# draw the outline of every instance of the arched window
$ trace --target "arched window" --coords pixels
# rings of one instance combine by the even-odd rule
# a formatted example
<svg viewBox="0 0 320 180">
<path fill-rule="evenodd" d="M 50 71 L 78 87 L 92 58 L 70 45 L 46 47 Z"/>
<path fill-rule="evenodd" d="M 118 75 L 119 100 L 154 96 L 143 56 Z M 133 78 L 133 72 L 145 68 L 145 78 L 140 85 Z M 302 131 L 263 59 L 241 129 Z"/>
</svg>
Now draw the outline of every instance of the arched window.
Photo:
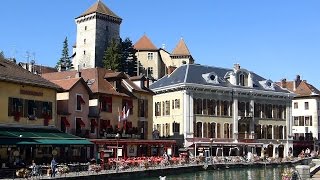
<svg viewBox="0 0 320 180">
<path fill-rule="evenodd" d="M 220 123 L 217 123 L 217 138 L 221 138 L 221 128 L 220 125 L 221 127 Z"/>
</svg>

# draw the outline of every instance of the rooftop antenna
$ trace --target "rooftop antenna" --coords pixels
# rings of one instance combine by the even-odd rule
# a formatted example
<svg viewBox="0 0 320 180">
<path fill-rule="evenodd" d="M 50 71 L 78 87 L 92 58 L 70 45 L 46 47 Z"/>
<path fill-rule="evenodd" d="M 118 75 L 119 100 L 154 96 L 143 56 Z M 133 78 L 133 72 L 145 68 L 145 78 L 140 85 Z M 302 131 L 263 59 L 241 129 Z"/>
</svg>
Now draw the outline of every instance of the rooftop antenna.
<svg viewBox="0 0 320 180">
<path fill-rule="evenodd" d="M 27 64 L 29 64 L 29 60 L 31 56 L 29 51 L 26 51 Z"/>
</svg>

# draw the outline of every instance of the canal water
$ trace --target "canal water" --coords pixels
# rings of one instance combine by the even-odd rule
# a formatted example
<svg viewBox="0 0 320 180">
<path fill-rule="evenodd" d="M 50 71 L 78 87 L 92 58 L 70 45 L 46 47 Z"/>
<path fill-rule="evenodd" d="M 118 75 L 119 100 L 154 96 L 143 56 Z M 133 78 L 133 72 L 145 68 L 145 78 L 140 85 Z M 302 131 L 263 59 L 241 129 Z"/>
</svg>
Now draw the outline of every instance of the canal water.
<svg viewBox="0 0 320 180">
<path fill-rule="evenodd" d="M 281 180 L 284 169 L 290 167 L 288 166 L 282 166 L 281 165 L 277 166 L 255 167 L 248 167 L 234 168 L 226 169 L 214 170 L 200 171 L 192 173 L 188 173 L 176 175 L 166 175 L 166 180 Z M 161 178 L 157 177 L 151 177 L 147 178 L 142 178 L 142 180 L 158 180 Z"/>
</svg>

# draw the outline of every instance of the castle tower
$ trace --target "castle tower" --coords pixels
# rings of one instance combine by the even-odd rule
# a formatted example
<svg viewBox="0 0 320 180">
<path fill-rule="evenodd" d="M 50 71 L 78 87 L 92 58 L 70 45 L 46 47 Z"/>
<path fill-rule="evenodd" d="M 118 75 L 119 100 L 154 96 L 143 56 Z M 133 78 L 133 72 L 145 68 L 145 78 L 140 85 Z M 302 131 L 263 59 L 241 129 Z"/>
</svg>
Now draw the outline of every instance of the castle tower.
<svg viewBox="0 0 320 180">
<path fill-rule="evenodd" d="M 120 26 L 122 19 L 113 12 L 104 4 L 99 0 L 81 15 L 75 19 L 77 26 L 77 32 L 76 43 L 73 48 L 73 64 L 76 69 L 81 68 L 79 69 L 86 68 L 103 67 L 103 54 L 106 49 L 109 42 L 113 39 L 120 39 Z"/>
<path fill-rule="evenodd" d="M 194 62 L 194 60 L 186 44 L 183 39 L 184 38 L 181 38 L 177 45 L 171 54 L 171 58 L 173 62 L 173 64 L 177 67 L 181 66 L 183 64 L 193 64 Z"/>
</svg>

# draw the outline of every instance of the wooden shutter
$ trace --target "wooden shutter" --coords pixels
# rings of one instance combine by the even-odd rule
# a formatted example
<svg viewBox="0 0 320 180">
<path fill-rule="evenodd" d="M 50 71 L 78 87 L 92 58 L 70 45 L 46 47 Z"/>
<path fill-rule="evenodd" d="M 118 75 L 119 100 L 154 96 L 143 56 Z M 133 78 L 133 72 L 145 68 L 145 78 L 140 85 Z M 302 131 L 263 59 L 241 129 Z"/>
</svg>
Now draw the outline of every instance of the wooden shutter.
<svg viewBox="0 0 320 180">
<path fill-rule="evenodd" d="M 148 100 L 144 100 L 145 112 L 144 110 L 145 114 L 145 118 L 148 118 Z"/>
<path fill-rule="evenodd" d="M 8 102 L 8 116 L 12 116 L 13 112 L 12 109 L 13 111 L 13 98 L 9 97 Z"/>
<path fill-rule="evenodd" d="M 28 100 L 24 99 L 26 100 L 23 100 L 24 108 L 23 106 L 24 111 L 22 112 L 24 112 L 23 117 L 28 117 Z"/>
<path fill-rule="evenodd" d="M 42 102 L 40 101 L 36 101 L 35 104 L 35 108 L 37 108 L 35 116 L 38 118 L 40 118 L 42 115 Z"/>
<path fill-rule="evenodd" d="M 141 106 L 141 101 L 143 100 L 138 99 L 138 109 L 137 107 L 138 113 L 138 117 L 141 117 L 141 113 L 140 115 L 141 110 L 139 109 L 143 108 Z"/>
</svg>

